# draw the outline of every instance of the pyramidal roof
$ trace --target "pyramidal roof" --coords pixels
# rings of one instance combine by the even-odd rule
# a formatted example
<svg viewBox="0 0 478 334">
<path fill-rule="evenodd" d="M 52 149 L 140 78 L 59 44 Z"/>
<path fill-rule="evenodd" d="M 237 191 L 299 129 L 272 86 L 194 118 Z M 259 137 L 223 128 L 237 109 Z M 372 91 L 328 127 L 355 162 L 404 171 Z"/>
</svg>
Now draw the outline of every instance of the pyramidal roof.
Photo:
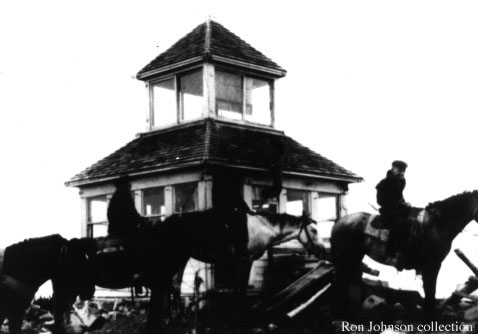
<svg viewBox="0 0 478 334">
<path fill-rule="evenodd" d="M 279 77 L 285 76 L 286 71 L 277 64 L 220 24 L 212 20 L 207 20 L 182 38 L 138 72 L 137 78 L 141 80 L 146 80 L 150 77 L 160 73 L 184 66 L 206 61 L 205 60 L 209 61 L 243 67 L 270 74 Z"/>
<path fill-rule="evenodd" d="M 271 162 L 274 158 L 270 149 L 272 142 L 278 139 L 283 143 L 285 151 L 284 158 L 284 173 L 288 174 L 335 180 L 347 183 L 354 182 L 360 182 L 362 178 L 301 144 L 277 130 L 259 130 L 252 126 L 245 126 L 208 118 L 190 123 L 186 123 L 179 126 L 151 133 L 146 133 L 131 141 L 121 148 L 84 170 L 65 183 L 69 186 L 78 186 L 111 180 L 121 175 L 144 175 L 168 171 L 175 169 L 205 166 L 222 166 L 259 171 L 269 171 Z"/>
</svg>

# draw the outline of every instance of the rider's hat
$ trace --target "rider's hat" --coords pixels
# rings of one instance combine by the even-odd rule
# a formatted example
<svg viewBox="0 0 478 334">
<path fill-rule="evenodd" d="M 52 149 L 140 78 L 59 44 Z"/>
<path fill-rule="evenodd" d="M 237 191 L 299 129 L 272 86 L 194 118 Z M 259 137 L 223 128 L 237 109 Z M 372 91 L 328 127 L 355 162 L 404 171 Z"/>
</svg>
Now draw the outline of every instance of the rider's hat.
<svg viewBox="0 0 478 334">
<path fill-rule="evenodd" d="M 116 188 L 129 187 L 130 185 L 131 178 L 127 175 L 121 175 L 119 178 L 114 181 L 114 184 Z"/>
<path fill-rule="evenodd" d="M 397 160 L 392 162 L 392 167 L 395 167 L 399 169 L 400 170 L 401 170 L 405 171 L 408 166 L 404 161 Z"/>
</svg>

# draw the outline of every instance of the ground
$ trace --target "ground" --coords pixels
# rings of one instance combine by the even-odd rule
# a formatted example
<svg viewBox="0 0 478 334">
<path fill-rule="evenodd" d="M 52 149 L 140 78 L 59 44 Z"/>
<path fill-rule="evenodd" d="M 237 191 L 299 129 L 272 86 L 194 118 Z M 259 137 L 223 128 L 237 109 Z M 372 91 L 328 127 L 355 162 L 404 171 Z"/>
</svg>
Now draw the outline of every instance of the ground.
<svg viewBox="0 0 478 334">
<path fill-rule="evenodd" d="M 395 333 L 478 333 L 478 303 L 470 299 L 446 308 L 440 313 L 438 322 L 424 321 L 421 317 L 420 299 L 414 293 L 375 288 L 368 290 L 362 306 L 352 320 L 344 321 L 337 317 L 330 306 L 334 300 L 332 294 L 326 295 L 323 299 L 316 302 L 293 319 L 286 317 L 284 313 L 264 314 L 257 311 L 251 312 L 251 306 L 256 302 L 249 299 L 242 302 L 235 296 L 221 296 L 198 311 L 192 302 L 179 313 L 171 312 L 172 316 L 163 322 L 168 334 L 314 334 Z M 68 334 L 79 333 L 102 334 L 143 334 L 147 315 L 146 306 L 147 300 L 137 302 L 133 305 L 129 299 L 121 301 L 96 300 L 85 303 L 75 303 Z M 29 310 L 25 318 L 23 334 L 48 333 L 52 323 L 51 315 L 47 310 L 52 306 L 46 301 L 36 301 L 36 305 Z M 86 330 L 95 323 L 95 319 L 102 320 L 96 330 Z M 4 326 L 0 333 L 8 333 Z M 459 327 L 464 325 L 472 326 L 472 330 L 468 327 Z"/>
</svg>

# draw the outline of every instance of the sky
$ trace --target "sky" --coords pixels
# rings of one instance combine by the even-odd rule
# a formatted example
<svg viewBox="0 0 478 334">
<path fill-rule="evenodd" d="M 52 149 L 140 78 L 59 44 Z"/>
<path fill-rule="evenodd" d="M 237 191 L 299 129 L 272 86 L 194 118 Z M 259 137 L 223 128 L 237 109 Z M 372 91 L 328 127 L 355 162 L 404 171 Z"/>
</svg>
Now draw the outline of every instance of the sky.
<svg viewBox="0 0 478 334">
<path fill-rule="evenodd" d="M 348 204 L 349 212 L 372 209 L 369 203 L 375 203 L 375 187 L 395 159 L 408 161 L 406 199 L 417 207 L 467 190 L 478 189 L 476 141 L 475 131 L 478 112 L 478 3 L 474 1 L 267 1 L 77 1 L 0 1 L 0 141 L 2 186 L 0 247 L 25 238 L 55 233 L 70 237 L 80 236 L 80 202 L 77 188 L 66 188 L 63 182 L 125 144 L 146 128 L 147 98 L 144 83 L 135 79 L 136 73 L 151 60 L 210 16 L 287 70 L 287 76 L 278 81 L 276 92 L 276 125 L 289 136 L 364 178 L 364 182 L 350 187 Z"/>
</svg>

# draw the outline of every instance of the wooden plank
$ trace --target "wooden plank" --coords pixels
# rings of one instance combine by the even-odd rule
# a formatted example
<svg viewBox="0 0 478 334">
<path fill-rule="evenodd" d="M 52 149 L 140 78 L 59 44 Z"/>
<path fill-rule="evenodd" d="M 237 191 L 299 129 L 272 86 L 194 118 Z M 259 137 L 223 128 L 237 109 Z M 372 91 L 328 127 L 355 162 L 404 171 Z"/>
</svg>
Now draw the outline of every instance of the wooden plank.
<svg viewBox="0 0 478 334">
<path fill-rule="evenodd" d="M 477 275 L 478 277 L 478 269 L 468 258 L 460 249 L 455 249 L 455 252 L 458 257 L 466 264 L 476 277 Z"/>
<path fill-rule="evenodd" d="M 451 304 L 459 302 L 462 298 L 462 294 L 464 294 L 468 295 L 478 289 L 478 280 L 474 277 L 470 277 L 469 279 L 462 288 L 456 291 L 448 298 L 443 302 L 443 305 Z"/>
<path fill-rule="evenodd" d="M 333 284 L 329 283 L 327 285 L 316 293 L 304 303 L 302 304 L 298 307 L 286 314 L 289 318 L 293 318 L 294 317 L 304 310 L 313 303 L 321 296 L 326 292 L 329 290 L 332 285 Z"/>
<path fill-rule="evenodd" d="M 273 296 L 257 304 L 253 308 L 253 310 L 267 313 L 272 312 L 284 306 L 305 293 L 309 293 L 314 287 L 318 286 L 322 287 L 330 281 L 334 269 L 332 265 L 325 261 L 321 261 L 316 267 L 282 290 Z"/>
<path fill-rule="evenodd" d="M 467 298 L 476 302 L 478 302 L 478 297 L 476 296 L 471 295 L 464 293 L 460 291 L 456 291 L 452 294 L 462 298 Z"/>
</svg>

